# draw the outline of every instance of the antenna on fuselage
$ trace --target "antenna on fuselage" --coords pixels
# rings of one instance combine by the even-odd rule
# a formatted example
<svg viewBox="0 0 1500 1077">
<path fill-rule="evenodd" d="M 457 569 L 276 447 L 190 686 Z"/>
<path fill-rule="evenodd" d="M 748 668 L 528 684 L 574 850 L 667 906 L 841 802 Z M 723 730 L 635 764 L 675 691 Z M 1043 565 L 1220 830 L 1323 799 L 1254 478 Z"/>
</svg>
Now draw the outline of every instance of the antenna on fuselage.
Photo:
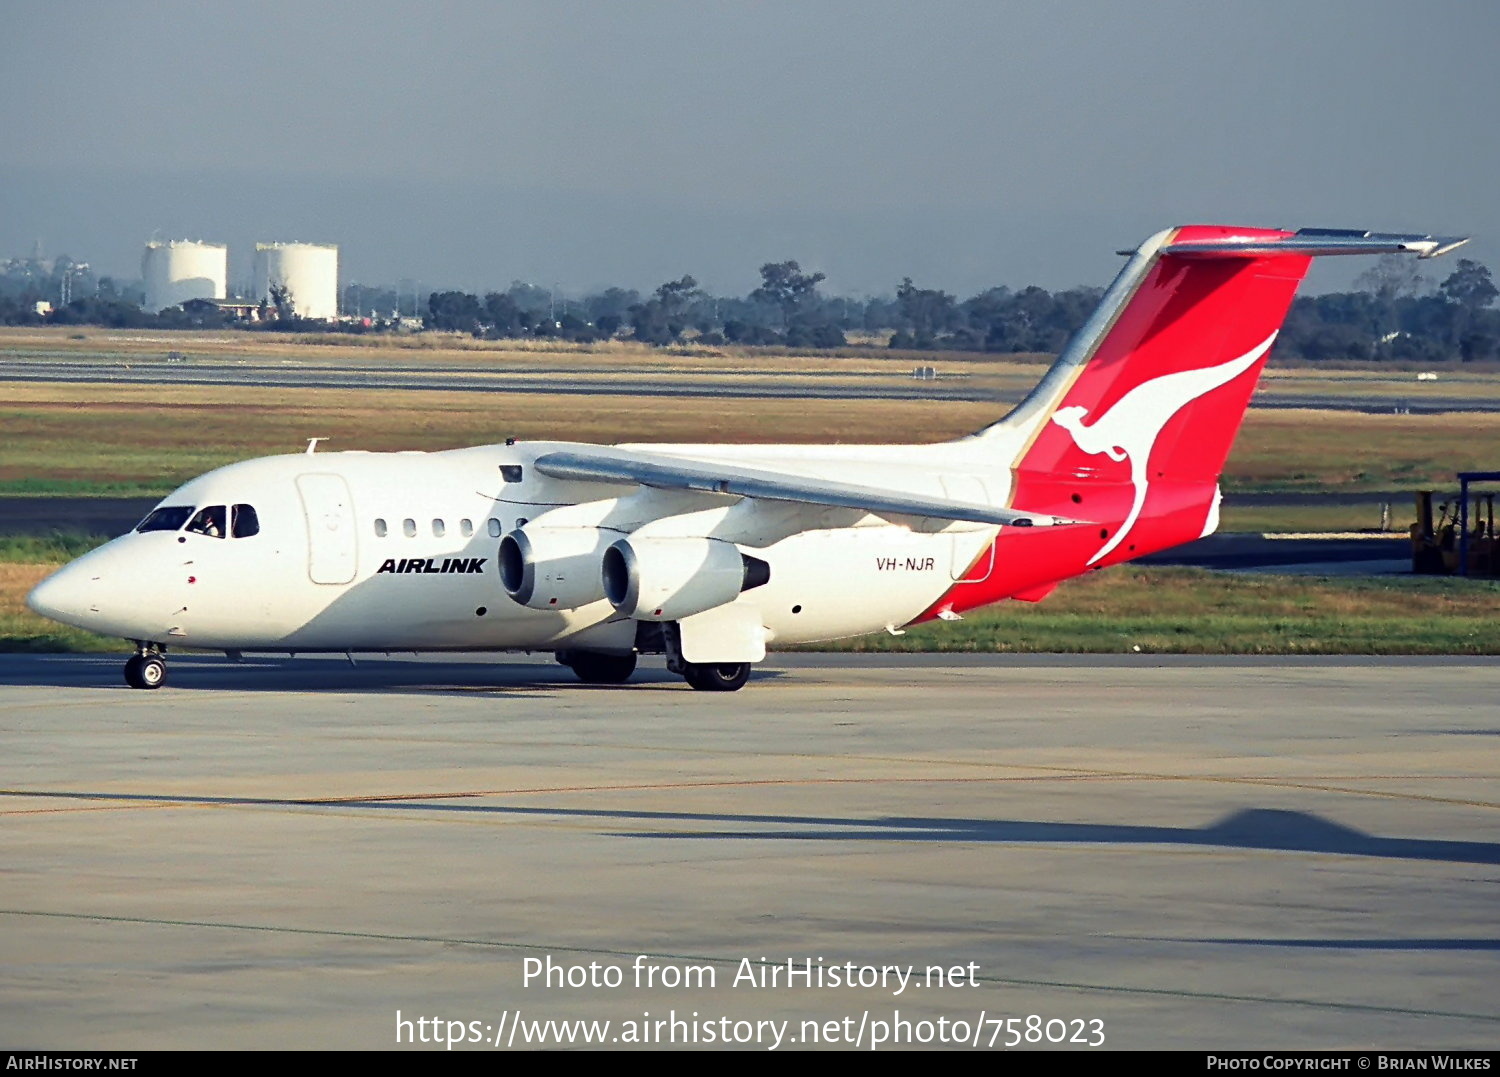
<svg viewBox="0 0 1500 1077">
<path fill-rule="evenodd" d="M 306 454 L 310 455 L 315 453 L 317 445 L 320 441 L 330 440 L 330 437 L 311 437 L 307 439 L 308 443 L 306 451 Z"/>
</svg>

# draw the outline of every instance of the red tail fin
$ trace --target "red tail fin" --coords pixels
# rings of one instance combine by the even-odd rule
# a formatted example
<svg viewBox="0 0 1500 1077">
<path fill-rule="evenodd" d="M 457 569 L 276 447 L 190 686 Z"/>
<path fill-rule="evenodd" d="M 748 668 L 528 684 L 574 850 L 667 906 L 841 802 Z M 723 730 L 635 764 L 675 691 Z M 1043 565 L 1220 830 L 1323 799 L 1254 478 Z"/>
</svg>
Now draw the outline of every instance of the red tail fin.
<svg viewBox="0 0 1500 1077">
<path fill-rule="evenodd" d="M 994 552 L 986 550 L 967 578 L 929 610 L 968 608 L 1026 592 L 1084 571 L 1190 541 L 1216 528 L 1219 477 L 1279 328 L 1314 254 L 1411 252 L 1426 258 L 1450 250 L 1463 240 L 1331 231 L 1287 231 L 1191 225 L 1157 234 L 1140 247 L 1103 298 L 1101 304 L 1033 393 L 1006 419 L 975 437 L 1014 450 L 1010 507 L 1029 512 L 1098 521 L 1100 526 L 1001 532 Z"/>
<path fill-rule="evenodd" d="M 1052 493 L 1058 484 L 1071 486 L 1068 503 L 1078 515 L 1114 524 L 1085 563 L 1092 565 L 1174 545 L 1202 534 L 1214 507 L 1219 476 L 1273 342 L 1311 258 L 1305 254 L 1263 255 L 1172 253 L 1177 244 L 1229 239 L 1262 241 L 1291 239 L 1288 233 L 1198 227 L 1180 229 L 1164 238 L 1137 287 L 1031 438 L 1016 465 L 1016 503 Z M 1071 498 L 1078 492 L 1101 509 L 1113 502 L 1113 512 L 1080 508 Z M 1122 514 L 1119 495 L 1129 495 Z"/>
<path fill-rule="evenodd" d="M 1147 274 L 1085 362 L 1018 466 L 1032 472 L 1084 473 L 1096 470 L 1101 453 L 1118 460 L 1118 450 L 1130 456 L 1149 452 L 1153 472 L 1217 479 L 1271 345 L 1311 260 L 1307 256 L 1209 257 L 1164 253 L 1155 258 Z M 1180 229 L 1178 235 L 1195 235 L 1208 229 Z"/>
</svg>

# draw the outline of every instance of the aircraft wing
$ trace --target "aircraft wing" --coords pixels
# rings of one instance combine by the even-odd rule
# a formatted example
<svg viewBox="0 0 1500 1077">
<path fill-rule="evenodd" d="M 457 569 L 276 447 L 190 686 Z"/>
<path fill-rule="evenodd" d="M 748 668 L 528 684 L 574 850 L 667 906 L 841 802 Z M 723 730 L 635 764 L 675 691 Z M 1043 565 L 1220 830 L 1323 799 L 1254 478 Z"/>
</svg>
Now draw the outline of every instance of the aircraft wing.
<svg viewBox="0 0 1500 1077">
<path fill-rule="evenodd" d="M 661 489 L 688 490 L 730 496 L 861 510 L 880 516 L 896 515 L 1009 526 L 1069 526 L 1086 522 L 991 506 L 717 463 L 699 462 L 669 456 L 600 448 L 548 452 L 538 457 L 533 465 L 539 473 L 558 479 L 646 486 Z"/>
</svg>

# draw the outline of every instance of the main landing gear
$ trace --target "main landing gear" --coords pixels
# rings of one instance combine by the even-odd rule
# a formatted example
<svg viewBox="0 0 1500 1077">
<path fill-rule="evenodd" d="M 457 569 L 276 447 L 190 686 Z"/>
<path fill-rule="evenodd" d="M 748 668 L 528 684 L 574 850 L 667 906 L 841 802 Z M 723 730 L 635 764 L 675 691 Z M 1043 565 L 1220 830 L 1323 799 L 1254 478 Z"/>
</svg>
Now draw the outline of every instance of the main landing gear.
<svg viewBox="0 0 1500 1077">
<path fill-rule="evenodd" d="M 137 641 L 137 653 L 127 661 L 124 667 L 124 679 L 130 687 L 138 689 L 157 689 L 166 682 L 167 670 L 163 650 L 159 645 Z"/>
<path fill-rule="evenodd" d="M 687 682 L 692 688 L 702 691 L 729 692 L 739 690 L 747 683 L 752 666 L 748 663 L 704 664 L 683 662 L 681 672 Z"/>
<path fill-rule="evenodd" d="M 591 684 L 623 684 L 629 680 L 636 668 L 636 654 L 621 655 L 579 650 L 563 650 L 556 653 L 558 663 L 570 668 L 583 682 Z M 738 690 L 746 684 L 751 671 L 750 663 L 705 664 L 669 659 L 668 669 L 682 676 L 690 686 L 699 691 L 729 692 Z"/>
<path fill-rule="evenodd" d="M 586 651 L 565 651 L 557 652 L 556 657 L 558 662 L 572 669 L 583 682 L 591 684 L 621 684 L 626 682 L 635 671 L 637 660 L 635 653 L 620 655 Z"/>
<path fill-rule="evenodd" d="M 682 656 L 681 627 L 675 623 L 665 623 L 660 626 L 658 641 L 667 658 L 667 667 L 670 672 L 683 676 L 689 686 L 698 691 L 715 692 L 731 692 L 739 690 L 747 683 L 752 667 L 750 663 L 741 662 L 719 663 L 697 663 L 688 661 Z"/>
</svg>

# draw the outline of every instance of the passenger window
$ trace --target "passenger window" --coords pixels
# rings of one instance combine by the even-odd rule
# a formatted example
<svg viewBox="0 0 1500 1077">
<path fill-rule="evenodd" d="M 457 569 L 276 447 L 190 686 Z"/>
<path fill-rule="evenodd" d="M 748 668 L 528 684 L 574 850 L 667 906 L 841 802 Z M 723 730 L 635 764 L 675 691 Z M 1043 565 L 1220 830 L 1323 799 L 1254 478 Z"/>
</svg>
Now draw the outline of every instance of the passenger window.
<svg viewBox="0 0 1500 1077">
<path fill-rule="evenodd" d="M 136 532 L 161 531 L 178 531 L 193 513 L 193 506 L 170 506 L 154 509 L 136 528 Z"/>
<path fill-rule="evenodd" d="M 188 524 L 186 530 L 190 532 L 204 535 L 208 537 L 223 538 L 226 534 L 224 506 L 211 506 L 200 510 Z"/>
<path fill-rule="evenodd" d="M 520 483 L 523 479 L 523 467 L 520 465 L 500 465 L 500 472 L 505 483 Z"/>
<path fill-rule="evenodd" d="M 432 524 L 432 532 L 435 537 L 440 538 L 444 537 L 446 531 L 445 522 L 441 519 L 433 519 Z"/>
<path fill-rule="evenodd" d="M 415 537 L 417 532 L 416 525 L 414 519 L 408 518 L 403 521 L 403 532 L 407 538 L 411 538 Z"/>
<path fill-rule="evenodd" d="M 462 537 L 468 538 L 472 536 L 474 530 L 472 520 L 465 518 L 460 520 L 460 530 Z"/>
<path fill-rule="evenodd" d="M 490 537 L 496 538 L 500 537 L 502 531 L 500 519 L 490 518 L 487 524 L 488 533 Z"/>
<path fill-rule="evenodd" d="M 524 527 L 527 522 L 527 518 L 518 518 L 515 525 L 517 529 Z"/>
<path fill-rule="evenodd" d="M 231 514 L 231 529 L 233 537 L 238 538 L 251 537 L 258 534 L 260 527 L 256 510 L 248 504 L 237 504 L 232 507 Z"/>
<path fill-rule="evenodd" d="M 387 528 L 386 521 L 382 518 L 377 518 L 374 522 L 374 532 L 377 538 L 385 538 L 387 535 Z"/>
</svg>

